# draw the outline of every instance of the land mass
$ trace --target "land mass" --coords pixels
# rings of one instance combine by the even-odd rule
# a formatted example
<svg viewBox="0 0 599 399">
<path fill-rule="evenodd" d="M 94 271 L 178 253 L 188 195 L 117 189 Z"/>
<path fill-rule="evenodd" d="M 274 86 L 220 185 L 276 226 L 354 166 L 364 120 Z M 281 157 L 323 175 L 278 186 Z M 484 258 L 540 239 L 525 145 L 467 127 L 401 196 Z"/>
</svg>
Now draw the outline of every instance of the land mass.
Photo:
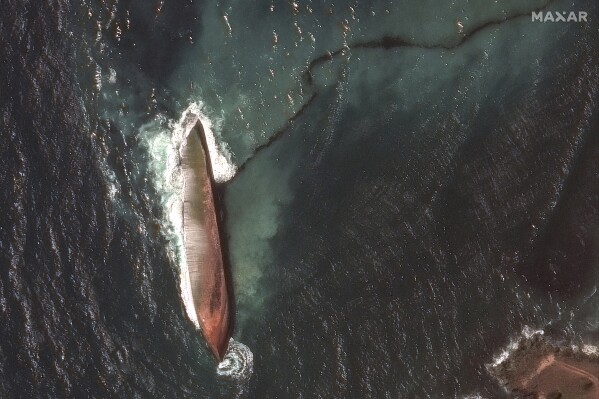
<svg viewBox="0 0 599 399">
<path fill-rule="evenodd" d="M 561 347 L 553 344 L 539 334 L 520 342 L 517 349 L 503 362 L 493 367 L 491 371 L 515 397 L 547 399 L 599 399 L 599 357 L 595 353 L 586 352 L 570 347 Z"/>
</svg>

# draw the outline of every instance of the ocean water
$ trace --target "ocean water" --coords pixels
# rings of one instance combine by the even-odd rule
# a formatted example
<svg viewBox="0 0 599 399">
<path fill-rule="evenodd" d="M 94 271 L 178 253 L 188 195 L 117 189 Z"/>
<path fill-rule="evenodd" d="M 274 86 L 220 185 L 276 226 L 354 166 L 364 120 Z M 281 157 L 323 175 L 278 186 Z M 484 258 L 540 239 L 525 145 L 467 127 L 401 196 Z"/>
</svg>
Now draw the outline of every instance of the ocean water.
<svg viewBox="0 0 599 399">
<path fill-rule="evenodd" d="M 539 331 L 565 345 L 599 344 L 599 116 L 599 7 L 594 0 L 462 1 L 154 1 L 111 0 L 71 2 L 52 0 L 45 2 L 4 2 L 0 15 L 1 53 L 0 103 L 2 150 L 0 161 L 0 397 L 249 398 L 507 398 L 486 368 L 506 354 L 517 337 Z M 180 218 L 181 180 L 177 159 L 182 137 L 199 118 L 207 131 L 220 192 L 235 300 L 232 354 L 217 368 L 189 311 Z M 587 11 L 587 23 L 532 23 L 531 10 Z"/>
</svg>

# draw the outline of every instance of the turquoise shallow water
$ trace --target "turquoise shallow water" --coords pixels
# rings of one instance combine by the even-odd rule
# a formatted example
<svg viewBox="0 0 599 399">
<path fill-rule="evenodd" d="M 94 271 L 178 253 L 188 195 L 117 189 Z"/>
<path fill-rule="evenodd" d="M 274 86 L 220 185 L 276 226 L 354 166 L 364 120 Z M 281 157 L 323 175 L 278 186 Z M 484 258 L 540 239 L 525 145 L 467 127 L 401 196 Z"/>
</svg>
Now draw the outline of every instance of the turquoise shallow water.
<svg viewBox="0 0 599 399">
<path fill-rule="evenodd" d="M 515 338 L 535 328 L 563 343 L 599 343 L 597 307 L 599 123 L 597 117 L 599 10 L 593 1 L 504 1 L 247 2 L 241 1 L 139 3 L 123 0 L 70 5 L 52 1 L 36 14 L 15 6 L 1 27 L 13 35 L 29 23 L 41 24 L 6 51 L 10 59 L 23 60 L 5 71 L 8 81 L 0 87 L 26 100 L 0 102 L 10 150 L 5 158 L 8 216 L 3 217 L 0 241 L 7 267 L 0 280 L 0 310 L 8 322 L 0 330 L 0 390 L 6 397 L 375 398 L 506 397 L 486 369 Z M 179 279 L 184 266 L 179 208 L 181 187 L 176 151 L 186 130 L 199 118 L 207 129 L 224 198 L 223 207 L 236 306 L 234 338 L 253 352 L 253 368 L 245 347 L 235 344 L 243 379 L 220 375 L 186 310 Z M 588 11 L 589 23 L 532 23 L 530 11 L 542 9 Z"/>
</svg>

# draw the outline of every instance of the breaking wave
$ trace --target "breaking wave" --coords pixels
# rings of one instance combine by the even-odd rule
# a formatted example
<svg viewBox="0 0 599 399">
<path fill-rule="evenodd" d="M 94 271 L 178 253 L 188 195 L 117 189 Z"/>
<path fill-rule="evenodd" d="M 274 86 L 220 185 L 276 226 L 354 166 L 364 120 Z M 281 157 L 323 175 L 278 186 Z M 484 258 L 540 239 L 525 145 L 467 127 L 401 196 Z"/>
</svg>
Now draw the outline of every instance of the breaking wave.
<svg viewBox="0 0 599 399">
<path fill-rule="evenodd" d="M 249 347 L 231 338 L 229 344 L 228 350 L 222 362 L 219 363 L 217 370 L 217 375 L 222 378 L 235 380 L 243 382 L 247 382 L 250 378 L 253 372 L 253 354 Z"/>
</svg>

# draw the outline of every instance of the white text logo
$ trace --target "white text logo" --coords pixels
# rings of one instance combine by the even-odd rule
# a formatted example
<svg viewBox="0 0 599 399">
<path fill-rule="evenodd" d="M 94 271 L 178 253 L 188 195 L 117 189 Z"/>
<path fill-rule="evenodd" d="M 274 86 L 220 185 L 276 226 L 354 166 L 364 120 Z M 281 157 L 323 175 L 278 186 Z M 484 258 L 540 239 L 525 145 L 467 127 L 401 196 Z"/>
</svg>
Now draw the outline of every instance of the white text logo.
<svg viewBox="0 0 599 399">
<path fill-rule="evenodd" d="M 567 12 L 568 11 L 560 12 L 556 11 L 552 12 L 538 12 L 532 11 L 531 17 L 533 22 L 587 22 L 588 13 L 584 11 L 580 11 L 577 13 L 573 11 Z"/>
</svg>

